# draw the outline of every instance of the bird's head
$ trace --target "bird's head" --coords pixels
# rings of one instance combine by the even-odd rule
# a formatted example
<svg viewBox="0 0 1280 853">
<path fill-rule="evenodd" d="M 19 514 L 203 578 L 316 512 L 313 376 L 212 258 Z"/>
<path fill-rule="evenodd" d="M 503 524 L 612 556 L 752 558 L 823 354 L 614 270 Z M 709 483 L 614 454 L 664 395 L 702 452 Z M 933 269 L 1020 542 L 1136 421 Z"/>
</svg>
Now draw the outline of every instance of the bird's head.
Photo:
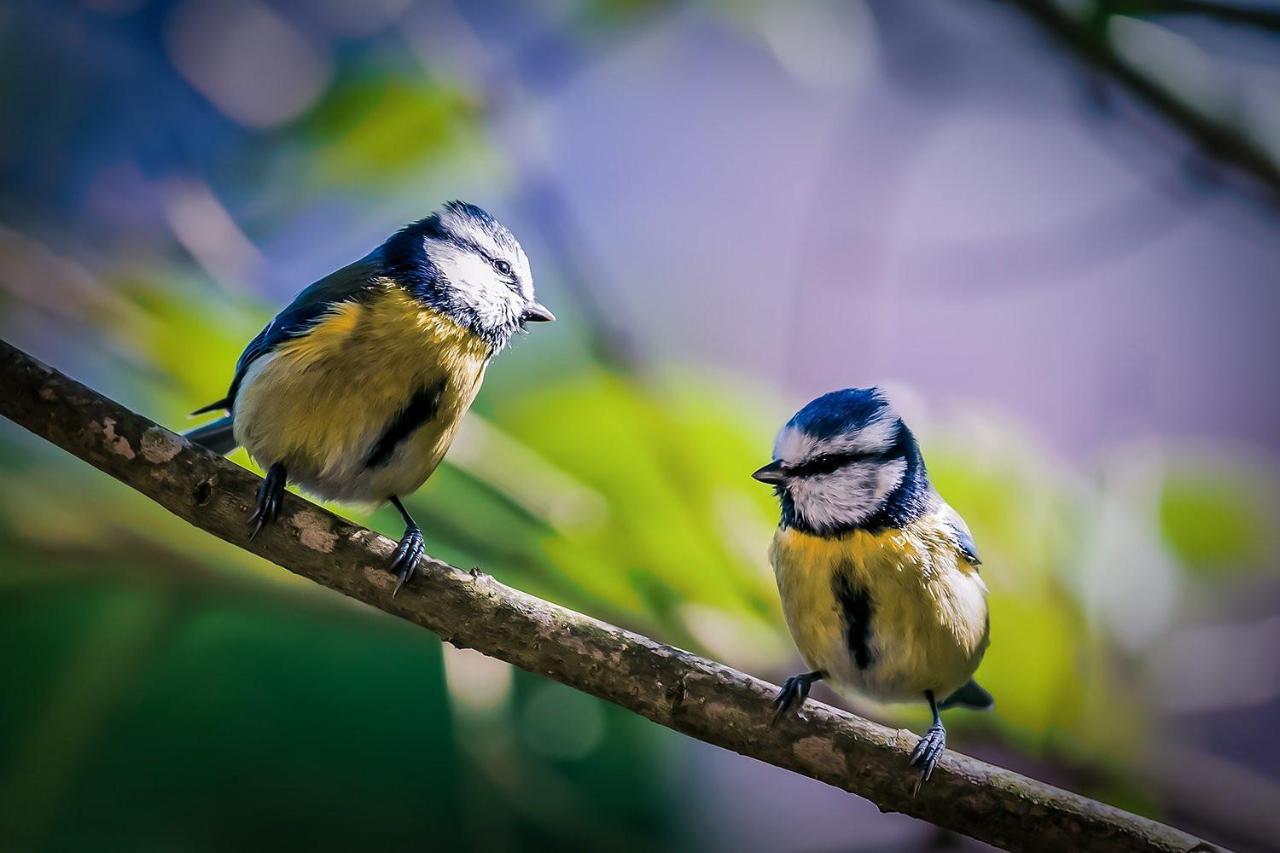
<svg viewBox="0 0 1280 853">
<path fill-rule="evenodd" d="M 461 201 L 451 201 L 430 216 L 401 230 L 386 243 L 386 261 L 393 275 L 421 299 L 484 338 L 497 350 L 506 344 L 512 335 L 529 323 L 553 321 L 555 316 L 535 299 L 532 275 L 527 256 L 513 234 L 483 209 Z"/>
<path fill-rule="evenodd" d="M 930 490 L 918 446 L 912 434 L 878 388 L 837 390 L 817 398 L 798 411 L 777 434 L 771 462 L 754 472 L 754 479 L 773 485 L 782 503 L 784 524 L 825 536 L 860 527 L 876 527 L 901 522 L 927 500 Z"/>
</svg>

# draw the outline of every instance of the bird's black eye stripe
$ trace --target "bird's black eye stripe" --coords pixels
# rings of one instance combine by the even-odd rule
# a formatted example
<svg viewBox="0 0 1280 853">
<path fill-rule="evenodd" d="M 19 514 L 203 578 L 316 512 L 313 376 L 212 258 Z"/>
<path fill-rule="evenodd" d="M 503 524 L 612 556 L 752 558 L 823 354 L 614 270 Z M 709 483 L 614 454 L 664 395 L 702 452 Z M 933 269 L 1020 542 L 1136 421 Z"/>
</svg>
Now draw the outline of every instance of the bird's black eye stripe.
<svg viewBox="0 0 1280 853">
<path fill-rule="evenodd" d="M 899 455 L 892 450 L 876 452 L 852 452 L 825 454 L 818 456 L 790 469 L 788 473 L 793 477 L 801 477 L 822 475 L 831 473 L 846 465 L 858 462 L 881 462 L 890 460 Z"/>
<path fill-rule="evenodd" d="M 790 471 L 791 476 L 800 477 L 820 475 L 833 472 L 839 468 L 858 459 L 858 454 L 847 453 L 849 454 L 827 454 L 813 458 L 794 468 Z"/>
</svg>

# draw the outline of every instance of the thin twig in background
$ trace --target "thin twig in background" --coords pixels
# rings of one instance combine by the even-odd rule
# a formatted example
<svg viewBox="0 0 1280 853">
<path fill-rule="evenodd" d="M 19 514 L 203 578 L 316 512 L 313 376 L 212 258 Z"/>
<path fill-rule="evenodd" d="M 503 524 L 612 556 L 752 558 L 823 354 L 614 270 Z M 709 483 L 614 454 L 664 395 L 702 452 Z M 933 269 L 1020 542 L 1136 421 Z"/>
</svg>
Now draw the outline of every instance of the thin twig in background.
<svg viewBox="0 0 1280 853">
<path fill-rule="evenodd" d="M 1280 31 L 1280 11 L 1256 6 L 1241 6 L 1203 0 L 1106 0 L 1104 6 L 1110 13 L 1141 16 L 1151 15 L 1186 16 L 1196 16 L 1222 22 L 1268 30 Z"/>
<path fill-rule="evenodd" d="M 1169 122 L 1192 140 L 1203 154 L 1220 162 L 1234 167 L 1258 181 L 1274 199 L 1280 200 L 1280 166 L 1263 147 L 1248 137 L 1242 130 L 1209 117 L 1120 55 L 1107 40 L 1105 28 L 1098 28 L 1093 17 L 1077 18 L 1050 0 L 1001 0 L 1006 4 L 1015 7 L 1043 28 L 1054 40 L 1091 66 L 1101 71 L 1158 112 Z"/>
<path fill-rule="evenodd" d="M 250 472 L 203 450 L 0 340 L 0 413 L 155 501 L 179 517 L 227 541 L 363 603 L 426 628 L 457 647 L 468 647 L 619 705 L 678 732 L 864 796 L 884 810 L 901 812 L 1012 850 L 1212 852 L 1221 849 L 1181 831 L 955 753 L 946 753 L 934 777 L 917 797 L 910 795 L 914 776 L 906 761 L 917 738 L 811 701 L 801 715 L 769 728 L 774 686 L 730 668 L 509 588 L 477 570 L 469 572 L 427 559 L 413 585 L 397 598 L 390 596 L 396 577 L 387 569 L 395 543 L 291 494 L 286 497 L 279 522 L 249 542 L 246 514 L 260 479 Z"/>
</svg>

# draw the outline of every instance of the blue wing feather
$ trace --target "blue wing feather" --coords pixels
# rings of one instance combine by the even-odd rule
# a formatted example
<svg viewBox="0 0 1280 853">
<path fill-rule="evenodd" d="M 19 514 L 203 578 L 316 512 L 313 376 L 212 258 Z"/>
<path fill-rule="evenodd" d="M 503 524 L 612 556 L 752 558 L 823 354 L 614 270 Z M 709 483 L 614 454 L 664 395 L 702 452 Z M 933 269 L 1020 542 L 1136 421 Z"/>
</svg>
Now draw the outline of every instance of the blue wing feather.
<svg viewBox="0 0 1280 853">
<path fill-rule="evenodd" d="M 198 410 L 194 414 L 221 409 L 231 409 L 241 384 L 249 368 L 255 360 L 272 351 L 285 340 L 304 334 L 337 303 L 348 301 L 358 301 L 372 293 L 375 280 L 385 271 L 380 248 L 364 258 L 333 273 L 307 287 L 256 336 L 248 344 L 238 359 L 233 379 L 225 397 Z"/>
<path fill-rule="evenodd" d="M 956 544 L 963 557 L 973 566 L 980 566 L 982 562 L 974 539 L 965 521 L 952 507 L 948 506 L 944 509 L 946 522 L 955 536 Z"/>
</svg>

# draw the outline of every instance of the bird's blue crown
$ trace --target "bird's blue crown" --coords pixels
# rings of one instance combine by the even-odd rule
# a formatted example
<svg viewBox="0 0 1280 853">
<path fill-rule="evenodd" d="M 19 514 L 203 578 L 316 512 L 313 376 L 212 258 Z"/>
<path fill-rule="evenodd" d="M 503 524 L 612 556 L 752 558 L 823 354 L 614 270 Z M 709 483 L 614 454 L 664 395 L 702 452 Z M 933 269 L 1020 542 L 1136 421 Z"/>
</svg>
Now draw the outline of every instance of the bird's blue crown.
<svg viewBox="0 0 1280 853">
<path fill-rule="evenodd" d="M 851 388 L 830 392 L 815 399 L 803 407 L 790 419 L 787 426 L 821 439 L 855 432 L 890 413 L 889 402 L 878 387 L 866 388 Z"/>
</svg>

